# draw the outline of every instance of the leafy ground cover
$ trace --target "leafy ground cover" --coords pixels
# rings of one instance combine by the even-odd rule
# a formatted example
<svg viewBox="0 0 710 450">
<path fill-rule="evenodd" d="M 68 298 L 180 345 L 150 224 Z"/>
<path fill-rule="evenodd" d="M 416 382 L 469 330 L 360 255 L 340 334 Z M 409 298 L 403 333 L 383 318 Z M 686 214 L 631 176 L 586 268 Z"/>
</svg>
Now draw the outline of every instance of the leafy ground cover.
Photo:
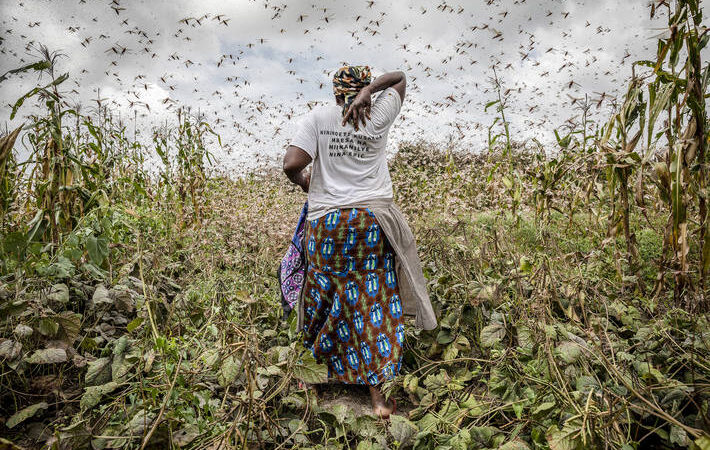
<svg viewBox="0 0 710 450">
<path fill-rule="evenodd" d="M 207 180 L 203 224 L 168 230 L 160 198 L 141 204 L 107 203 L 86 217 L 87 230 L 100 224 L 107 239 L 94 242 L 88 231 L 73 233 L 52 261 L 34 260 L 23 279 L 3 278 L 2 402 L 3 436 L 18 445 L 64 448 L 165 448 L 171 445 L 190 448 L 268 447 L 352 448 L 707 448 L 710 359 L 710 328 L 707 315 L 693 315 L 674 306 L 671 293 L 653 298 L 642 295 L 629 275 L 619 276 L 621 238 L 608 236 L 607 224 L 585 211 L 571 217 L 556 211 L 542 217 L 523 202 L 514 216 L 505 207 L 505 186 L 486 181 L 496 158 L 455 154 L 419 144 L 402 148 L 391 164 L 397 199 L 417 237 L 431 296 L 440 318 L 440 327 L 429 332 L 408 328 L 402 373 L 384 389 L 398 400 L 399 413 L 386 423 L 368 414 L 364 391 L 332 385 L 316 392 L 296 388 L 296 380 L 321 382 L 326 372 L 304 352 L 294 332 L 294 317 L 281 319 L 275 267 L 286 246 L 304 197 L 275 169 L 251 174 L 235 182 L 221 177 Z M 653 284 L 655 272 L 647 268 L 662 252 L 663 220 L 634 217 L 642 258 L 638 276 Z"/>
</svg>

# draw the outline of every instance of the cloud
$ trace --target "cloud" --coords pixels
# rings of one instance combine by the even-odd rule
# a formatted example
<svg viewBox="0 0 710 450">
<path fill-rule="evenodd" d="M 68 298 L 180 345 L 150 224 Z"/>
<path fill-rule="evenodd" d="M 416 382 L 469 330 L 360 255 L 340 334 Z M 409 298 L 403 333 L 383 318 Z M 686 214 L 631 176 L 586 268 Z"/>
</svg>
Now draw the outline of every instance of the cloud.
<svg viewBox="0 0 710 450">
<path fill-rule="evenodd" d="M 199 110 L 221 135 L 226 148 L 212 150 L 225 168 L 281 157 L 295 120 L 315 103 L 333 102 L 330 76 L 343 63 L 370 64 L 376 74 L 401 69 L 409 76 L 407 96 L 388 143 L 390 153 L 400 142 L 422 138 L 442 143 L 453 137 L 459 146 L 476 151 L 486 148 L 488 128 L 496 114 L 493 108 L 484 111 L 484 104 L 498 97 L 491 80 L 494 61 L 507 101 L 506 115 L 515 139 L 537 138 L 546 143 L 555 142 L 552 131 L 578 112 L 571 99 L 623 93 L 633 60 L 654 57 L 656 28 L 662 28 L 666 17 L 649 18 L 646 0 L 548 1 L 413 2 L 404 0 L 337 2 L 318 0 L 287 2 L 256 1 L 226 2 L 216 0 L 157 2 L 112 2 L 26 0 L 16 3 L 2 2 L 0 72 L 12 69 L 33 58 L 24 51 L 29 42 L 42 42 L 69 55 L 60 62 L 59 72 L 69 71 L 72 81 L 65 84 L 68 97 L 87 105 L 99 94 L 113 101 L 123 117 L 133 117 L 132 110 L 138 111 L 140 135 L 148 139 L 151 126 L 175 120 L 178 105 L 190 106 L 193 113 Z M 18 75 L 0 85 L 0 102 L 6 106 L 35 85 L 35 77 Z M 18 125 L 33 107 L 28 103 L 7 127 Z M 608 112 L 606 103 L 593 113 L 601 120 Z"/>
</svg>

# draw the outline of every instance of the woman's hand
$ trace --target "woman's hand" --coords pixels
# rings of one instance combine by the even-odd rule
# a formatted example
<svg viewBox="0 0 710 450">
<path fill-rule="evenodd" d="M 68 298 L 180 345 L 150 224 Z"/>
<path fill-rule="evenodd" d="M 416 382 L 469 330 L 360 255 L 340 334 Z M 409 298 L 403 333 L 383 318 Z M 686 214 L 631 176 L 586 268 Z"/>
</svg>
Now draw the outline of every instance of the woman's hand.
<svg viewBox="0 0 710 450">
<path fill-rule="evenodd" d="M 361 120 L 363 125 L 365 125 L 365 118 L 370 119 L 371 101 L 371 94 L 368 86 L 361 89 L 351 104 L 343 119 L 342 123 L 343 127 L 351 117 L 354 119 L 354 127 L 357 132 L 359 123 Z"/>
<path fill-rule="evenodd" d="M 299 185 L 305 193 L 308 193 L 310 185 L 311 173 L 304 170 L 301 174 Z"/>
</svg>

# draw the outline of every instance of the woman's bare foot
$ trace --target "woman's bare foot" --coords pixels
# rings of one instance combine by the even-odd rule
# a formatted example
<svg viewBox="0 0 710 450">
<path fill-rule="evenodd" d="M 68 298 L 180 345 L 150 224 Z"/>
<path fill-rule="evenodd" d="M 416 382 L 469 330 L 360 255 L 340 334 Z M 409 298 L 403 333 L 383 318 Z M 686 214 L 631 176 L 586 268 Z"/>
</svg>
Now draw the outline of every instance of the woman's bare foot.
<svg viewBox="0 0 710 450">
<path fill-rule="evenodd" d="M 394 409 L 394 405 L 392 401 L 386 401 L 381 393 L 378 388 L 373 386 L 369 386 L 371 397 L 372 402 L 373 412 L 376 416 L 386 419 L 393 413 Z"/>
</svg>

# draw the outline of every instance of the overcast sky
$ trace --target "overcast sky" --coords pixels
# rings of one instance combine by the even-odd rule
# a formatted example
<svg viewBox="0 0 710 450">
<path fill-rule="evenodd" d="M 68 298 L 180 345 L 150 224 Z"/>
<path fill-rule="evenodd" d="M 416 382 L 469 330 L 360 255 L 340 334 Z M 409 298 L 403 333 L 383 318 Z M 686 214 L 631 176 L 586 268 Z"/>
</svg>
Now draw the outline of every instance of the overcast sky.
<svg viewBox="0 0 710 450">
<path fill-rule="evenodd" d="M 445 143 L 451 137 L 457 146 L 477 151 L 486 147 L 487 131 L 497 113 L 491 108 L 484 113 L 484 105 L 497 97 L 490 81 L 494 64 L 509 101 L 506 115 L 516 140 L 536 138 L 545 143 L 554 141 L 553 130 L 579 113 L 571 98 L 606 99 L 592 109 L 599 119 L 607 117 L 612 103 L 607 99 L 624 93 L 634 60 L 654 58 L 657 35 L 662 32 L 667 18 L 662 14 L 651 21 L 646 0 L 543 1 L 495 0 L 422 2 L 373 0 L 335 1 L 260 1 L 186 0 L 158 1 L 28 0 L 16 1 L 0 0 L 0 74 L 36 58 L 26 50 L 28 44 L 41 43 L 68 56 L 59 61 L 59 73 L 69 72 L 71 80 L 63 84 L 67 97 L 82 104 L 86 113 L 100 94 L 133 131 L 134 110 L 138 112 L 138 128 L 146 142 L 151 125 L 176 122 L 175 108 L 183 104 L 201 112 L 221 135 L 224 148 L 212 148 L 221 164 L 228 168 L 281 157 L 296 119 L 314 105 L 333 102 L 331 74 L 344 63 L 370 65 L 374 75 L 400 69 L 408 75 L 408 90 L 399 118 L 390 132 L 389 151 L 395 150 L 400 142 L 424 139 Z M 36 75 L 15 76 L 0 85 L 2 120 L 10 128 L 19 125 L 32 110 L 32 103 L 21 109 L 15 121 L 9 122 L 10 104 L 36 84 Z"/>
</svg>

